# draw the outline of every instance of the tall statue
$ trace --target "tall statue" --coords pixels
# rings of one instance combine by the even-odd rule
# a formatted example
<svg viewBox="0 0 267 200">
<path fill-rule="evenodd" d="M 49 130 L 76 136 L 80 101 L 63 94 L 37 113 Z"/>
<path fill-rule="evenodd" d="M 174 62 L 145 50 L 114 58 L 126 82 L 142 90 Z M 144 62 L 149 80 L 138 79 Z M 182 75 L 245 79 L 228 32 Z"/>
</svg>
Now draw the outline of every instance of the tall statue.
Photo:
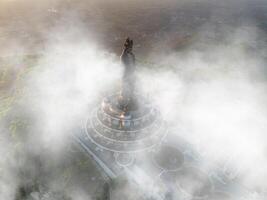
<svg viewBox="0 0 267 200">
<path fill-rule="evenodd" d="M 124 70 L 122 82 L 122 87 L 120 97 L 120 107 L 125 111 L 130 109 L 134 107 L 134 100 L 135 80 L 135 56 L 132 51 L 133 47 L 133 40 L 132 40 L 128 37 L 125 42 L 124 44 L 124 48 L 121 57 L 121 62 L 124 66 Z"/>
</svg>

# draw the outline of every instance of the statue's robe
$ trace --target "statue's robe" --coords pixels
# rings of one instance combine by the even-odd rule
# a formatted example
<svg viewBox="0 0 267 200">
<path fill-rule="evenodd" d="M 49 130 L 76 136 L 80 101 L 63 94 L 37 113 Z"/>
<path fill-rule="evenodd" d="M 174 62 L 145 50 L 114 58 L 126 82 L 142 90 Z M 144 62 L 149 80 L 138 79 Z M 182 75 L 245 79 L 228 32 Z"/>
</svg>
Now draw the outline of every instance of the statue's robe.
<svg viewBox="0 0 267 200">
<path fill-rule="evenodd" d="M 122 85 L 121 95 L 123 99 L 124 104 L 126 103 L 130 104 L 133 100 L 134 96 L 135 84 L 135 57 L 131 50 L 125 48 L 122 53 L 121 57 L 121 61 L 124 67 L 124 69 Z"/>
</svg>

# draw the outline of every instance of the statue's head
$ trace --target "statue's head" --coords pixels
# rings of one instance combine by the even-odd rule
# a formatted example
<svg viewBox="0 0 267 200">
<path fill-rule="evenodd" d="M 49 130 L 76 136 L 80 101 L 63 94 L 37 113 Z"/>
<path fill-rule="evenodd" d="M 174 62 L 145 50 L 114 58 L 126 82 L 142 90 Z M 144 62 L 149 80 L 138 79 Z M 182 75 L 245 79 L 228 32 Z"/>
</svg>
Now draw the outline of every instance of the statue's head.
<svg viewBox="0 0 267 200">
<path fill-rule="evenodd" d="M 128 36 L 124 44 L 125 49 L 130 52 L 131 50 L 132 52 L 133 44 L 133 40 L 131 40 Z"/>
</svg>

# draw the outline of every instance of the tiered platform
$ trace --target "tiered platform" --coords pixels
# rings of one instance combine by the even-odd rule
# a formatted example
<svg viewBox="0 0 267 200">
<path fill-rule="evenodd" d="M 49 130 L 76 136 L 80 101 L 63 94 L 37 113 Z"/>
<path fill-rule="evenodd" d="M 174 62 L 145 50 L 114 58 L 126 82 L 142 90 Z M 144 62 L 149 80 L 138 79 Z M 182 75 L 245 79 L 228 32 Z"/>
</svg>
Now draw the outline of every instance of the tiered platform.
<svg viewBox="0 0 267 200">
<path fill-rule="evenodd" d="M 104 98 L 101 105 L 91 112 L 86 121 L 85 126 L 80 132 L 75 135 L 75 139 L 83 148 L 96 162 L 107 176 L 113 180 L 117 180 L 125 175 L 131 184 L 135 184 L 138 186 L 139 177 L 143 175 L 150 186 L 156 188 L 157 193 L 142 194 L 142 188 L 139 188 L 141 193 L 144 197 L 143 199 L 159 199 L 149 196 L 150 194 L 165 200 L 170 200 L 177 199 L 186 200 L 190 199 L 195 200 L 231 199 L 239 194 L 242 189 L 239 185 L 234 183 L 236 181 L 225 173 L 225 167 L 209 170 L 202 167 L 201 160 L 201 154 L 194 150 L 194 147 L 173 133 L 168 134 L 167 127 L 158 109 L 150 104 L 147 100 L 140 95 L 137 95 L 138 102 L 128 110 L 121 108 L 118 100 L 119 96 L 116 94 Z M 112 197 L 116 193 L 116 189 L 111 186 L 110 191 Z"/>
<path fill-rule="evenodd" d="M 90 140 L 101 148 L 107 150 L 114 152 L 120 152 L 125 153 L 141 151 L 152 147 L 159 143 L 166 134 L 166 130 L 164 123 L 158 110 L 150 105 L 142 96 L 138 96 L 138 105 L 135 110 L 131 110 L 125 111 L 121 109 L 118 101 L 119 95 L 112 95 L 104 99 L 101 106 L 92 112 L 92 115 L 88 119 L 86 125 L 86 131 L 87 135 Z"/>
</svg>

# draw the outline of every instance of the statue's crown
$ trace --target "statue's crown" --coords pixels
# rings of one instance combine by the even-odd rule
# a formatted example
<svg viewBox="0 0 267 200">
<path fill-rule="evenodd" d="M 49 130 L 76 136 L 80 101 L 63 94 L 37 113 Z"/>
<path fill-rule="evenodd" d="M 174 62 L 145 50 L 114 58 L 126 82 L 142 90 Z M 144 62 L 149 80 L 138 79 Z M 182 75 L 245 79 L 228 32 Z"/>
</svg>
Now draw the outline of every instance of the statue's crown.
<svg viewBox="0 0 267 200">
<path fill-rule="evenodd" d="M 124 47 L 127 49 L 131 48 L 130 49 L 133 47 L 133 40 L 131 40 L 128 36 L 124 44 Z"/>
</svg>

